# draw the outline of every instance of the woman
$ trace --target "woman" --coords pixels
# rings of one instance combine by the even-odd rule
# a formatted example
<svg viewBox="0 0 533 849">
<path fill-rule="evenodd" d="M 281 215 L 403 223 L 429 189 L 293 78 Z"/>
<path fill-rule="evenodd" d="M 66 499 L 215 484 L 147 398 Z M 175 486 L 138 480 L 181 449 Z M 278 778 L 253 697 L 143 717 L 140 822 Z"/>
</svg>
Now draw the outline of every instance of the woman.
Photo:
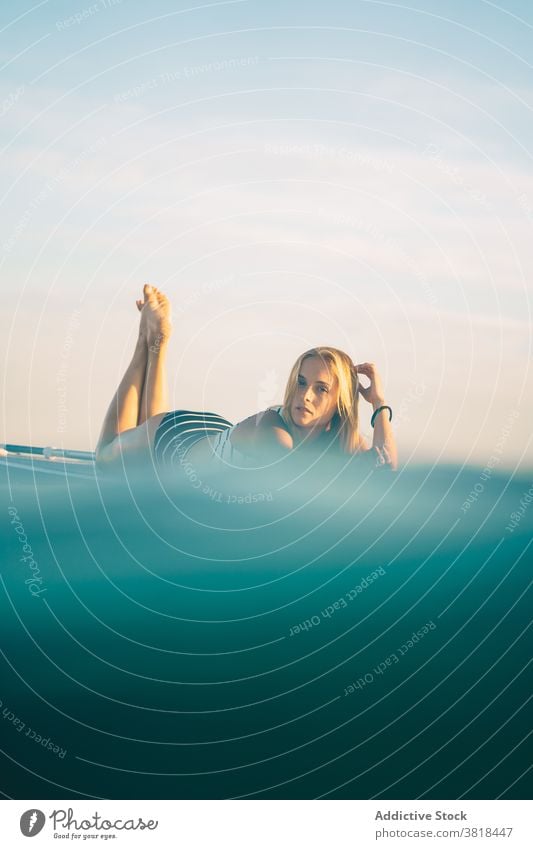
<svg viewBox="0 0 533 849">
<path fill-rule="evenodd" d="M 235 425 L 215 413 L 180 410 L 169 412 L 166 372 L 166 353 L 172 330 L 170 301 L 158 288 L 144 285 L 144 301 L 136 301 L 141 314 L 138 340 L 132 360 L 107 411 L 96 450 L 96 462 L 101 465 L 127 457 L 150 459 L 160 465 L 189 464 L 195 466 L 210 464 L 215 457 L 237 466 L 253 465 L 265 459 L 278 459 L 293 451 L 320 453 L 327 448 L 341 454 L 374 454 L 377 465 L 397 469 L 397 450 L 390 422 L 392 411 L 385 403 L 381 380 L 373 363 L 363 363 L 355 366 L 347 354 L 335 348 L 317 347 L 301 355 L 291 370 L 283 404 L 259 413 Z M 372 425 L 374 429 L 372 449 L 359 434 L 358 407 L 359 394 L 373 407 Z M 366 376 L 371 383 L 365 388 L 359 384 L 358 373 Z"/>
</svg>

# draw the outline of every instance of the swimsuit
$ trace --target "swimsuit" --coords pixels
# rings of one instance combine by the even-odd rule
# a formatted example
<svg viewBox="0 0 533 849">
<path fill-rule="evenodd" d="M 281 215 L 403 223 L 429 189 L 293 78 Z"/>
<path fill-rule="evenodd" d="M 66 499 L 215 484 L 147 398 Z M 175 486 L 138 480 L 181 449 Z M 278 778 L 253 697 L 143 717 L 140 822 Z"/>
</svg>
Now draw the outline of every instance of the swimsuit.
<svg viewBox="0 0 533 849">
<path fill-rule="evenodd" d="M 198 441 L 209 436 L 215 436 L 227 432 L 233 427 L 232 423 L 215 413 L 184 410 L 176 410 L 166 414 L 161 421 L 156 431 L 154 439 L 154 449 L 156 461 L 161 465 L 172 465 L 176 462 L 183 462 L 189 449 Z"/>
<path fill-rule="evenodd" d="M 215 413 L 185 410 L 176 410 L 166 414 L 161 421 L 156 431 L 154 439 L 154 452 L 157 463 L 164 466 L 170 466 L 178 463 L 183 464 L 190 448 L 198 441 L 207 437 L 211 437 L 211 447 L 215 456 L 231 465 L 235 462 L 239 466 L 247 465 L 247 457 L 234 448 L 231 443 L 231 432 L 236 426 L 226 419 Z M 282 420 L 282 426 L 287 430 L 287 425 L 281 414 L 282 406 L 267 408 L 276 410 Z"/>
</svg>

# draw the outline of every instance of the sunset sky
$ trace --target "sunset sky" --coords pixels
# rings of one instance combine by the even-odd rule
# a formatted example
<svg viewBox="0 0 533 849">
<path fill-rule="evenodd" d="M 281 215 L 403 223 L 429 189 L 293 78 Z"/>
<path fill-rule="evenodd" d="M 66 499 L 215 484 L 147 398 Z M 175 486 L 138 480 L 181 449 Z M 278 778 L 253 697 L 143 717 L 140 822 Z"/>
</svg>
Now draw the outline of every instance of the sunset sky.
<svg viewBox="0 0 533 849">
<path fill-rule="evenodd" d="M 235 421 L 282 400 L 289 369 L 301 351 L 322 343 L 345 349 L 356 362 L 375 361 L 384 379 L 387 403 L 393 407 L 401 461 L 441 461 L 485 465 L 496 453 L 503 469 L 533 464 L 531 277 L 533 254 L 533 67 L 531 63 L 533 8 L 526 2 L 357 2 L 190 2 L 112 0 L 21 3 L 0 9 L 1 216 L 0 258 L 3 299 L 0 321 L 2 364 L 2 414 L 0 441 L 94 449 L 103 416 L 133 349 L 138 320 L 135 302 L 145 281 L 167 291 L 174 305 L 175 330 L 169 361 L 172 407 L 213 410 Z M 369 405 L 363 405 L 362 430 L 371 435 Z"/>
</svg>

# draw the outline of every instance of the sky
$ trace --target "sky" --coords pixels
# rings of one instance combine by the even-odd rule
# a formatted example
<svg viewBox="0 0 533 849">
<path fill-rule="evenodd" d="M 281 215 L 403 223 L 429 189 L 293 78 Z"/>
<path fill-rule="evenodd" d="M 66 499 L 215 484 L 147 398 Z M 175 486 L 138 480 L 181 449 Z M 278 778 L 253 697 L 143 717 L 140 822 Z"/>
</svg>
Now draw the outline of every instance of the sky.
<svg viewBox="0 0 533 849">
<path fill-rule="evenodd" d="M 166 291 L 173 303 L 175 329 L 169 357 L 171 407 L 215 411 L 235 422 L 282 400 L 286 379 L 298 354 L 316 345 L 332 345 L 347 351 L 355 362 L 376 362 L 393 412 L 401 462 L 447 462 L 529 469 L 533 466 L 531 278 L 533 233 L 532 66 L 533 8 L 526 2 L 345 2 L 184 2 L 113 0 L 25 3 L 0 8 L 0 215 L 2 411 L 0 441 L 94 450 L 103 416 L 133 351 L 138 324 L 135 301 L 147 281 Z M 369 405 L 361 404 L 362 431 L 371 436 Z"/>
</svg>

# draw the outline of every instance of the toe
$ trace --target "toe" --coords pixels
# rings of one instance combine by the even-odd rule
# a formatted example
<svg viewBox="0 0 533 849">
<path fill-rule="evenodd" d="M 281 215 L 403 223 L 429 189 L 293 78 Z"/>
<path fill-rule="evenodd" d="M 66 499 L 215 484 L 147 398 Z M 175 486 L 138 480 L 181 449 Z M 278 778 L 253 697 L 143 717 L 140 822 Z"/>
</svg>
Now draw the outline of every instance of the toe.
<svg viewBox="0 0 533 849">
<path fill-rule="evenodd" d="M 145 302 L 148 300 L 152 300 L 155 296 L 154 286 L 153 288 L 150 284 L 145 284 L 143 288 L 143 292 L 145 297 Z"/>
</svg>

